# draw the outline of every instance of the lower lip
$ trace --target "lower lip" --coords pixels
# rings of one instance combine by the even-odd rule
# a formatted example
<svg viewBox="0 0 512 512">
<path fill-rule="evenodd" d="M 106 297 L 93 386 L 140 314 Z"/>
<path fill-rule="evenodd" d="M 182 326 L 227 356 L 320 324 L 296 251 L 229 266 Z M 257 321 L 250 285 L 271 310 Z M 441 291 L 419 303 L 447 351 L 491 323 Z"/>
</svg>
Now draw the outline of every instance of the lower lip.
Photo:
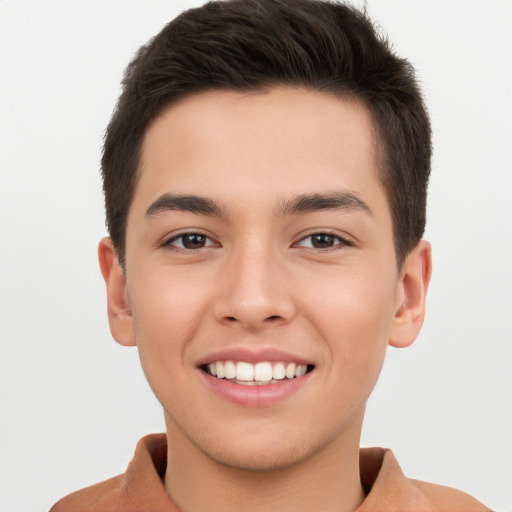
<svg viewBox="0 0 512 512">
<path fill-rule="evenodd" d="M 202 370 L 198 369 L 205 383 L 218 395 L 224 399 L 239 405 L 250 407 L 264 407 L 278 403 L 286 399 L 298 391 L 310 378 L 312 372 L 308 372 L 303 376 L 270 384 L 262 385 L 245 385 L 214 377 L 208 374 Z"/>
</svg>

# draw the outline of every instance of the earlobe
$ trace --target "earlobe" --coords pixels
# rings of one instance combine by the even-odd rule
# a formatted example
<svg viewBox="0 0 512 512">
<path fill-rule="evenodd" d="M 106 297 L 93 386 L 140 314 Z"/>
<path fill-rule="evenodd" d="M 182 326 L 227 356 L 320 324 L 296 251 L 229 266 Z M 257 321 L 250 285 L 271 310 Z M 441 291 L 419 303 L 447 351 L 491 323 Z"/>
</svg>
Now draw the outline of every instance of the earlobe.
<svg viewBox="0 0 512 512">
<path fill-rule="evenodd" d="M 127 346 L 135 346 L 135 340 L 133 319 L 126 286 L 126 277 L 120 265 L 111 238 L 105 237 L 100 242 L 98 248 L 98 255 L 101 272 L 105 281 L 107 294 L 108 316 L 111 333 L 114 338 L 119 344 Z"/>
<path fill-rule="evenodd" d="M 389 345 L 401 348 L 409 346 L 414 342 L 424 322 L 426 296 L 432 271 L 431 246 L 427 241 L 422 240 L 407 256 L 402 268 L 397 290 L 397 302 L 390 335 Z"/>
</svg>

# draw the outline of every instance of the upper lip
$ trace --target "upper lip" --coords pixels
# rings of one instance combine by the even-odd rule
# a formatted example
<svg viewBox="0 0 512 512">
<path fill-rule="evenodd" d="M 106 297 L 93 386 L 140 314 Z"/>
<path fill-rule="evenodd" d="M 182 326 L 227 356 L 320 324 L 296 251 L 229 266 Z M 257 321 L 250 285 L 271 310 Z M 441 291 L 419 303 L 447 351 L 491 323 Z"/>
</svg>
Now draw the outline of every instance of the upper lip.
<svg viewBox="0 0 512 512">
<path fill-rule="evenodd" d="M 292 362 L 298 364 L 311 365 L 315 364 L 311 360 L 281 349 L 272 347 L 263 348 L 233 347 L 215 350 L 197 360 L 196 364 L 198 367 L 218 361 L 241 361 L 253 364 L 260 362 Z"/>
</svg>

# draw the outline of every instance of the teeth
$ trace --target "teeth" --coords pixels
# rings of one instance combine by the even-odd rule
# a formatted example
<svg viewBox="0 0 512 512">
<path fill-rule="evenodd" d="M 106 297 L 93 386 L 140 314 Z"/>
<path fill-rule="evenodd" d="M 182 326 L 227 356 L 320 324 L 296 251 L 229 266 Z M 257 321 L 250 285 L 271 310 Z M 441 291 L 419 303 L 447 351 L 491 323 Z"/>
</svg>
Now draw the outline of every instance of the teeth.
<svg viewBox="0 0 512 512">
<path fill-rule="evenodd" d="M 307 367 L 304 365 L 298 365 L 295 369 L 294 375 L 295 377 L 299 377 L 305 374 L 307 370 Z"/>
<path fill-rule="evenodd" d="M 286 373 L 285 371 L 285 367 L 283 363 L 276 363 L 272 369 L 272 378 L 276 380 L 280 380 L 284 379 Z"/>
<path fill-rule="evenodd" d="M 259 381 L 268 382 L 272 380 L 273 374 L 273 370 L 271 364 L 267 362 L 262 362 L 255 365 L 254 370 L 254 380 Z"/>
<path fill-rule="evenodd" d="M 252 364 L 244 362 L 238 362 L 236 366 L 236 379 L 242 381 L 250 381 L 254 380 L 254 368 Z"/>
<path fill-rule="evenodd" d="M 294 363 L 287 363 L 279 362 L 275 363 L 265 362 L 260 362 L 254 365 L 241 361 L 237 362 L 229 361 L 216 361 L 218 362 L 208 364 L 206 368 L 208 372 L 213 376 L 247 383 L 253 382 L 263 384 L 286 379 L 290 379 L 303 376 L 307 371 L 307 365 L 298 365 Z"/>
<path fill-rule="evenodd" d="M 216 368 L 216 376 L 219 378 L 224 378 L 225 376 L 224 366 L 222 362 L 218 362 L 215 364 Z"/>
<path fill-rule="evenodd" d="M 224 365 L 225 374 L 225 378 L 230 379 L 234 379 L 236 376 L 237 370 L 235 364 L 231 361 L 226 361 Z"/>
</svg>

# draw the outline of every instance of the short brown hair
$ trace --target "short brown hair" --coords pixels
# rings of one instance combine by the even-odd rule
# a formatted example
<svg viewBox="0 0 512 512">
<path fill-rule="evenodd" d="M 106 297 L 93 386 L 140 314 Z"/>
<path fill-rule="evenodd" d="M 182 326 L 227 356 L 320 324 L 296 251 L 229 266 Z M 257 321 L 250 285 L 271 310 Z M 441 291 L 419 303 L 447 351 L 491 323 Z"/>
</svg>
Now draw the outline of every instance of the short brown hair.
<svg viewBox="0 0 512 512">
<path fill-rule="evenodd" d="M 369 110 L 375 123 L 379 147 L 380 176 L 392 213 L 396 258 L 399 266 L 423 236 L 426 219 L 426 198 L 431 156 L 431 132 L 429 119 L 411 65 L 393 52 L 388 42 L 375 28 L 365 13 L 347 5 L 317 0 L 232 0 L 210 2 L 201 7 L 186 11 L 165 26 L 161 32 L 140 49 L 125 71 L 120 98 L 106 132 L 102 163 L 107 223 L 120 263 L 124 265 L 127 216 L 137 181 L 141 146 L 148 126 L 163 108 L 184 96 L 212 89 L 241 91 L 287 85 L 304 87 L 362 101 Z"/>
</svg>

